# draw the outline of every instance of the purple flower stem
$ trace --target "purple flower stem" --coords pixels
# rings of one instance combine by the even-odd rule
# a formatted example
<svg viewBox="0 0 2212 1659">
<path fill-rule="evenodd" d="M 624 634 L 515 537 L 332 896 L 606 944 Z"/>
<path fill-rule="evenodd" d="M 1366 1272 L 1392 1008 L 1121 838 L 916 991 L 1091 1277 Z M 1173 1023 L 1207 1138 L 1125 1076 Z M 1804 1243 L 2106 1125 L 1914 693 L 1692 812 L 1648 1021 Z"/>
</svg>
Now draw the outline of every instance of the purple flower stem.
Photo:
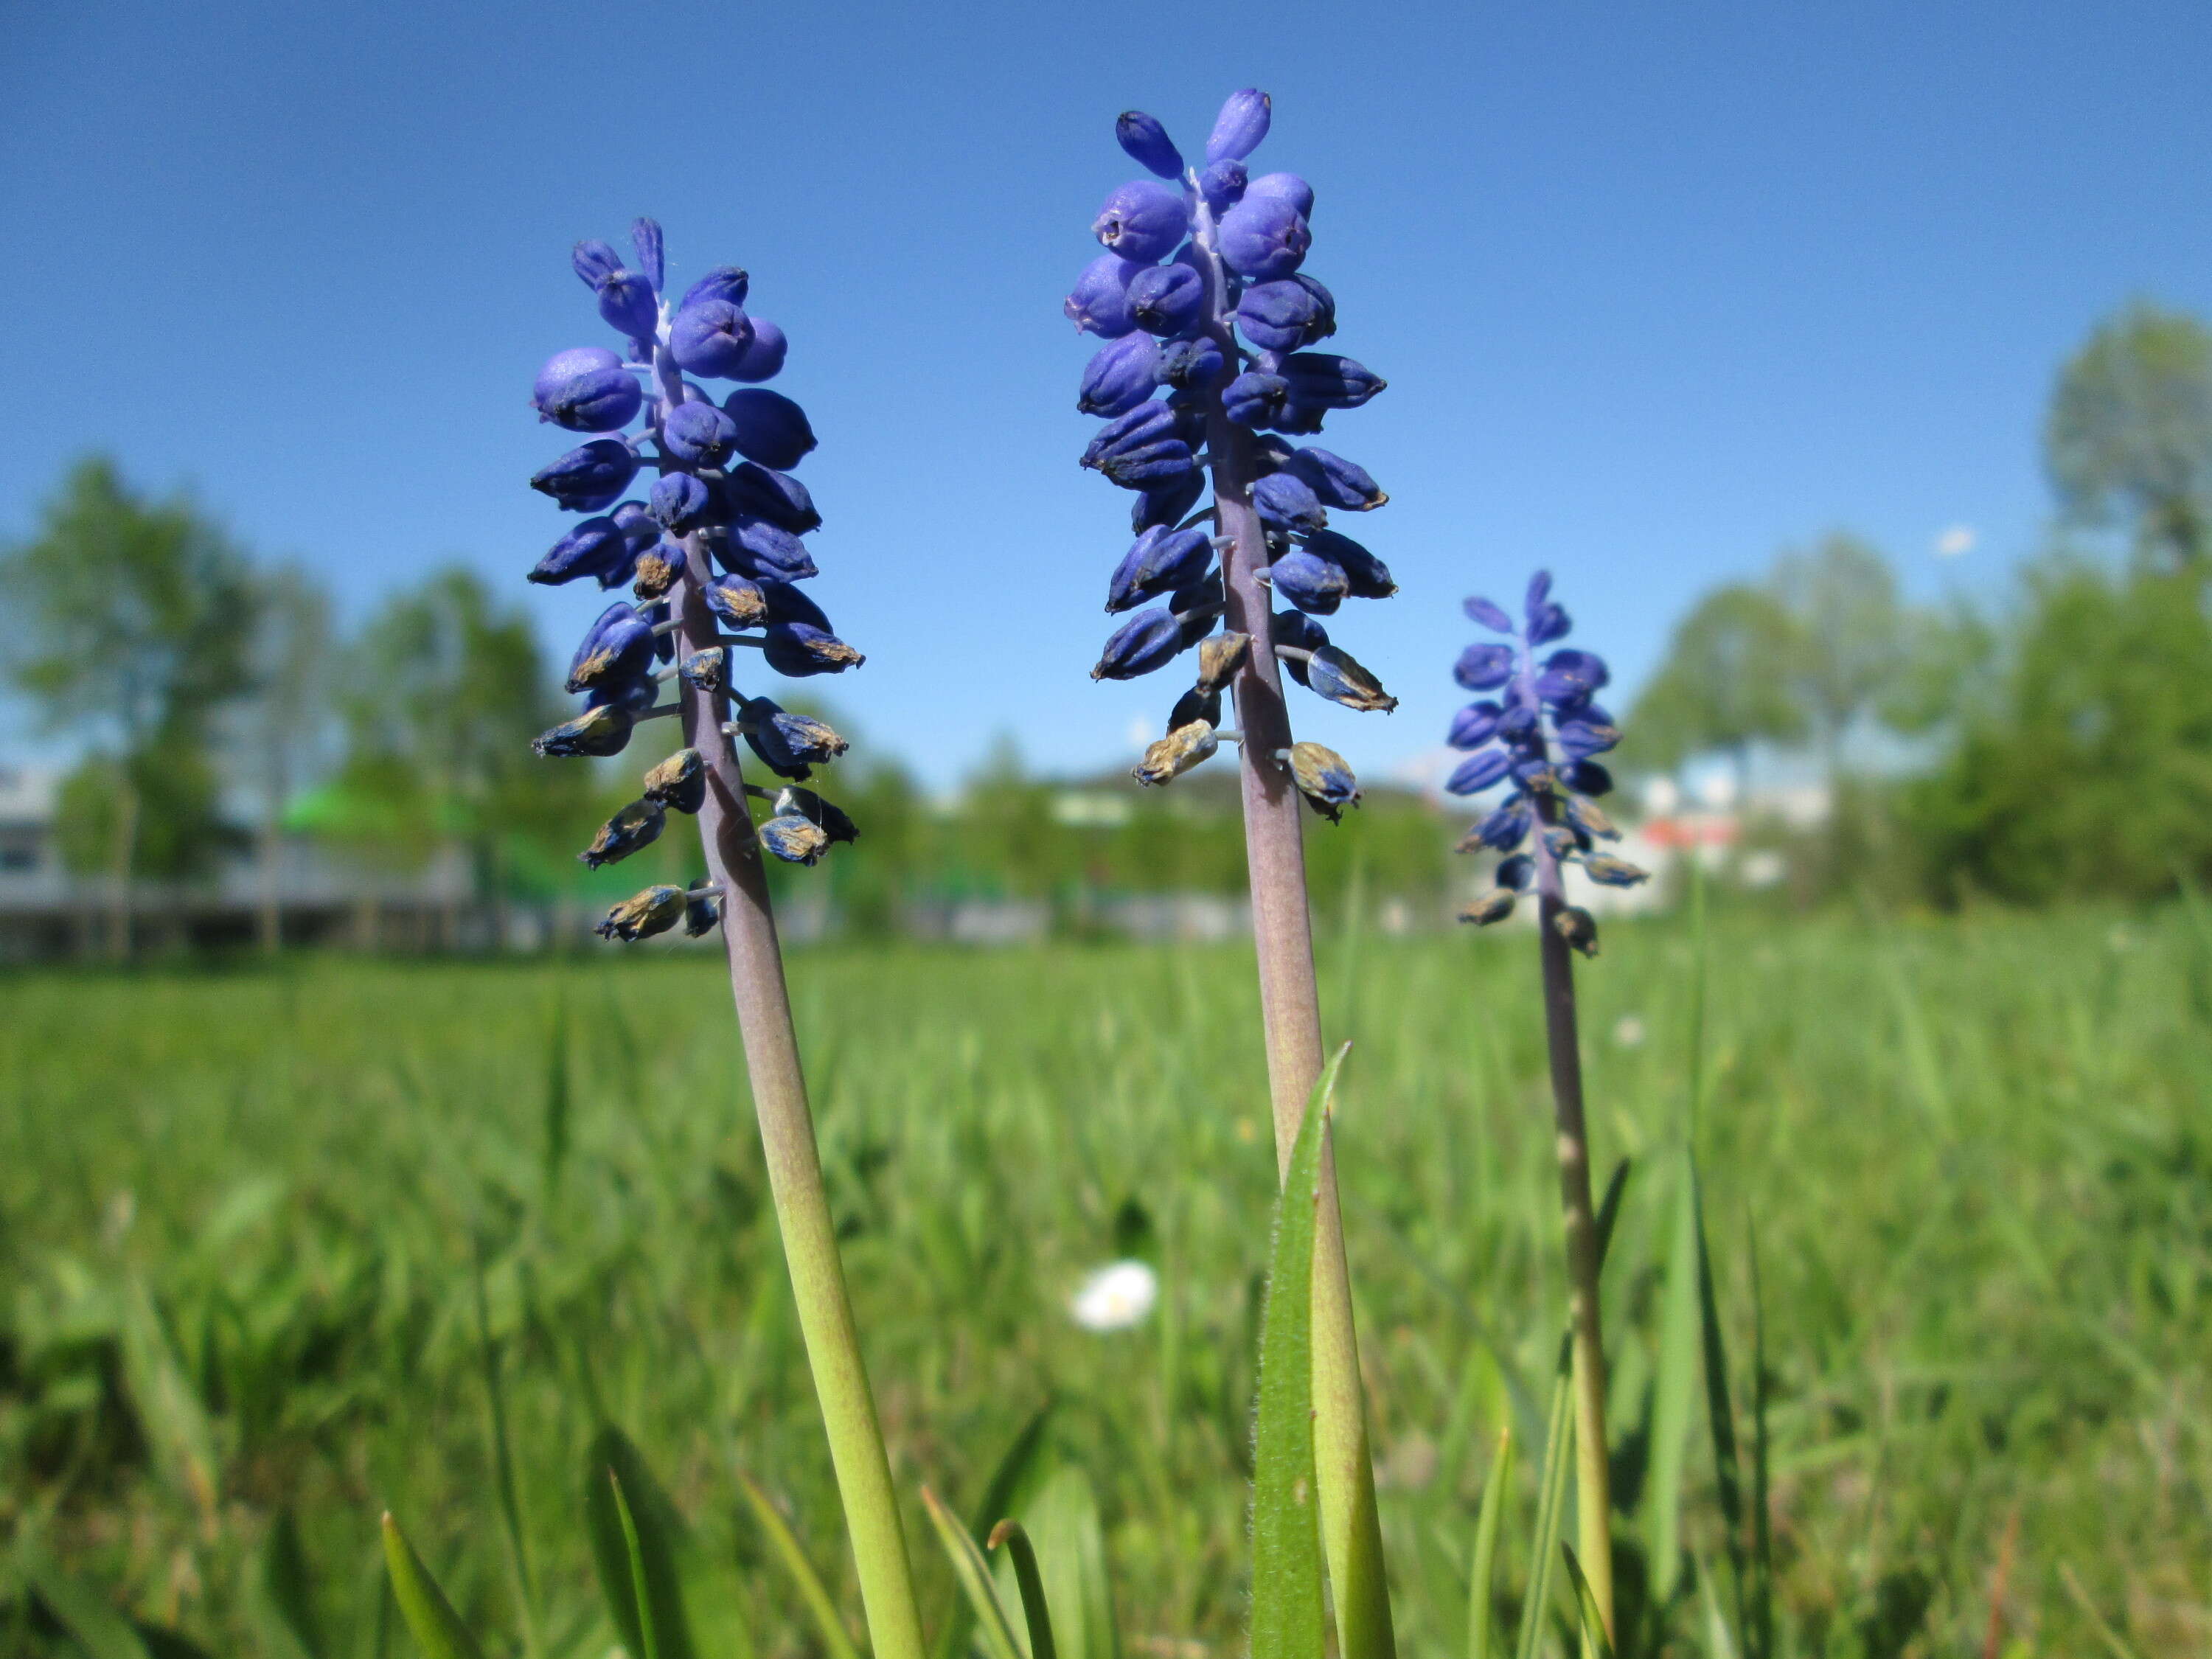
<svg viewBox="0 0 2212 1659">
<path fill-rule="evenodd" d="M 1249 493 L 1254 474 L 1250 433 L 1227 416 L 1218 385 L 1202 394 L 1219 533 L 1229 544 L 1222 556 L 1228 626 L 1253 640 L 1231 688 L 1239 728 L 1242 801 L 1279 1177 L 1285 1171 L 1324 1060 L 1302 838 L 1300 798 L 1279 756 L 1293 739 L 1272 637 L 1270 593 L 1256 574 L 1268 562 L 1263 530 Z M 1316 1453 L 1324 1545 L 1335 1596 L 1340 1651 L 1346 1655 L 1390 1655 L 1395 1650 L 1352 1309 L 1330 1140 L 1323 1139 L 1313 1277 Z M 1207 289 L 1211 334 L 1233 372 L 1238 357 L 1212 216 L 1194 188 L 1190 188 L 1194 252 Z"/>
<path fill-rule="evenodd" d="M 1566 905 L 1563 866 L 1546 839 L 1546 830 L 1560 820 L 1559 796 L 1549 789 L 1530 792 L 1535 810 L 1534 848 L 1541 973 L 1568 1269 L 1576 1433 L 1578 1554 L 1608 1641 L 1615 1639 L 1609 1462 L 1606 1428 L 1607 1376 L 1601 1331 L 1599 1259 L 1580 1059 L 1572 949 L 1557 922 Z M 1538 708 L 1534 648 L 1522 646 L 1519 674 L 1522 697 L 1528 707 Z"/>
</svg>

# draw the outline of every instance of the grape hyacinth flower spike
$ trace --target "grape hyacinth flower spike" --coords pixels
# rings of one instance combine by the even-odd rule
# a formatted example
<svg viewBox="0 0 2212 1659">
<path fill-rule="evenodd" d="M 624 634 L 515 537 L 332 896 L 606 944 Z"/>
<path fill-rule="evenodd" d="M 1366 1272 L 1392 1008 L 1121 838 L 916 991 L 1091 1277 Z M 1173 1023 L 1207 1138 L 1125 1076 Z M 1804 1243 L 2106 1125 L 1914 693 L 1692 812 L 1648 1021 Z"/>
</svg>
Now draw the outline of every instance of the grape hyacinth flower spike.
<svg viewBox="0 0 2212 1659">
<path fill-rule="evenodd" d="M 843 813 L 810 791 L 782 791 L 757 830 L 750 803 L 768 793 L 746 783 L 735 741 L 743 737 L 771 770 L 796 778 L 844 751 L 844 741 L 821 722 L 787 714 L 756 689 L 759 670 L 795 678 L 842 671 L 862 661 L 796 584 L 817 574 L 800 538 L 821 523 L 806 488 L 788 474 L 817 441 L 800 405 L 762 385 L 783 368 L 787 343 L 776 325 L 747 311 L 748 276 L 734 266 L 717 267 L 671 301 L 659 226 L 642 219 L 633 228 L 634 267 L 606 242 L 578 243 L 572 263 L 622 343 L 562 350 L 545 363 L 532 390 L 540 418 L 587 439 L 542 469 L 531 483 L 565 508 L 589 515 L 540 560 L 529 579 L 549 586 L 592 576 L 604 589 L 631 585 L 637 603 L 617 602 L 593 623 L 571 663 L 568 689 L 586 700 L 580 715 L 537 740 L 544 756 L 614 757 L 660 716 L 674 717 L 681 745 L 642 772 L 640 796 L 605 824 L 580 856 L 593 867 L 626 858 L 664 834 L 672 811 L 696 818 L 708 877 L 685 887 L 656 884 L 613 908 L 598 932 L 631 941 L 682 927 L 694 938 L 721 926 L 737 1014 L 775 1204 L 855 1559 L 872 1650 L 882 1659 L 923 1659 L 922 1636 L 901 1520 L 848 1296 L 818 1158 L 766 878 L 763 853 L 806 866 L 856 832 Z M 740 382 L 718 402 L 702 381 Z M 647 501 L 622 499 L 647 473 Z"/>
<path fill-rule="evenodd" d="M 1331 750 L 1294 741 L 1282 678 L 1352 709 L 1390 711 L 1396 701 L 1316 622 L 1352 599 L 1384 599 L 1395 590 L 1385 564 L 1331 520 L 1380 507 L 1388 497 L 1363 466 L 1311 441 L 1329 414 L 1365 404 L 1384 383 L 1360 362 L 1317 348 L 1336 331 L 1335 298 L 1305 270 L 1314 192 L 1294 173 L 1254 173 L 1247 161 L 1267 134 L 1273 110 L 1265 93 L 1245 88 L 1224 103 L 1200 160 L 1188 161 L 1157 118 L 1132 110 L 1115 124 L 1121 147 L 1151 175 L 1114 189 L 1091 228 L 1103 251 L 1085 267 L 1063 307 L 1071 322 L 1100 343 L 1080 379 L 1076 407 L 1104 421 L 1079 459 L 1131 495 L 1132 545 L 1110 579 L 1106 610 L 1130 613 L 1105 642 L 1092 677 L 1121 680 L 1153 673 L 1195 649 L 1199 671 L 1133 775 L 1141 784 L 1164 785 L 1232 742 L 1237 749 L 1279 1169 L 1285 1170 L 1323 1060 L 1304 864 L 1302 811 L 1335 822 L 1360 796 L 1351 767 Z M 1322 1530 L 1346 1659 L 1378 1659 L 1394 1648 L 1331 1154 L 1324 1148 L 1315 1271 L 1316 1455 Z M 1222 691 L 1232 696 L 1236 730 L 1221 729 Z"/>
<path fill-rule="evenodd" d="M 1595 699 L 1610 678 L 1603 660 L 1589 652 L 1557 646 L 1572 627 L 1565 610 L 1553 599 L 1550 574 L 1540 571 L 1528 585 L 1519 623 L 1489 599 L 1469 599 L 1464 606 L 1472 621 L 1503 638 L 1468 646 L 1454 667 L 1458 685 L 1478 697 L 1455 717 L 1447 740 L 1465 755 L 1444 783 L 1448 793 L 1466 797 L 1504 789 L 1460 842 L 1459 850 L 1497 854 L 1493 884 L 1462 911 L 1462 919 L 1482 927 L 1503 921 L 1532 894 L 1536 906 L 1570 1279 L 1581 1561 L 1607 1634 L 1614 1628 L 1613 1570 L 1607 1519 L 1611 1508 L 1605 1424 L 1606 1378 L 1598 1295 L 1599 1262 L 1579 1054 L 1572 954 L 1597 955 L 1598 927 L 1587 910 L 1568 902 L 1565 871 L 1572 865 L 1601 885 L 1631 886 L 1647 879 L 1647 872 L 1601 848 L 1620 836 L 1596 801 L 1612 789 L 1612 777 L 1599 758 L 1620 740 L 1613 718 Z"/>
</svg>

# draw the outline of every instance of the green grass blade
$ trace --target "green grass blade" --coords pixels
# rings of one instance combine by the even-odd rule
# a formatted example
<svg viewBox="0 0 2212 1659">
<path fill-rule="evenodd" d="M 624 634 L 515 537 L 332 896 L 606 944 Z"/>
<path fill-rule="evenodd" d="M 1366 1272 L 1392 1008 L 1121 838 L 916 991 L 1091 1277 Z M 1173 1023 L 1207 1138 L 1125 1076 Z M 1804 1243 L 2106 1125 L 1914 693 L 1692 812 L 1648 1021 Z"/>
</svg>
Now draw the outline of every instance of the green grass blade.
<svg viewBox="0 0 2212 1659">
<path fill-rule="evenodd" d="M 2141 1659 L 2136 1650 L 2115 1631 L 2096 1607 L 2069 1562 L 2062 1560 L 2059 1565 L 2059 1576 L 2069 1595 L 2113 1659 Z"/>
<path fill-rule="evenodd" d="M 139 1424 L 168 1472 L 198 1512 L 204 1532 L 212 1538 L 218 1526 L 220 1465 L 212 1425 L 183 1366 L 143 1281 L 133 1273 L 124 1295 L 121 1346 L 126 1381 Z"/>
<path fill-rule="evenodd" d="M 924 1487 L 922 1495 L 926 1510 L 954 1569 L 955 1575 L 969 1605 L 991 1659 L 1024 1659 L 996 1592 L 988 1562 L 971 1535 L 929 1488 Z"/>
<path fill-rule="evenodd" d="M 607 1478 L 624 1541 L 635 1605 L 640 1629 L 640 1645 L 643 1659 L 662 1659 L 653 1617 L 653 1595 L 648 1582 L 645 1558 L 635 1518 L 623 1492 L 620 1478 L 610 1468 Z"/>
<path fill-rule="evenodd" d="M 1724 1615 L 1711 1571 L 1701 1555 L 1694 1563 L 1698 1590 L 1705 1620 L 1707 1659 L 1737 1659 L 1737 1647 Z"/>
<path fill-rule="evenodd" d="M 1729 1361 L 1701 1207 L 1695 1220 L 1700 1327 L 1709 1432 L 1713 1444 L 1717 1499 L 1722 1514 L 1724 1540 L 1731 1572 L 1736 1627 L 1747 1632 L 1750 1569 L 1745 1546 L 1745 1522 L 1739 1449 L 1730 1395 Z"/>
<path fill-rule="evenodd" d="M 1029 1637 L 1029 1659 L 1058 1659 L 1045 1589 L 1034 1547 L 1018 1522 L 1005 1519 L 995 1525 L 988 1540 L 990 1549 L 1006 1548 L 1012 1563 Z"/>
<path fill-rule="evenodd" d="M 1053 1611 L 1053 1632 L 1060 1659 L 1120 1659 L 1119 1633 L 1106 1556 L 1104 1532 L 1095 1489 L 1081 1467 L 1066 1462 L 1057 1468 L 1022 1510 L 1020 1520 L 1038 1555 L 1047 1599 Z"/>
<path fill-rule="evenodd" d="M 1597 1659 L 1614 1659 L 1614 1650 L 1605 1632 L 1603 1620 L 1583 1568 L 1571 1545 L 1561 1540 L 1560 1547 L 1576 1595 L 1581 1630 L 1585 1643 Z"/>
<path fill-rule="evenodd" d="M 90 1659 L 149 1659 L 148 1647 L 132 1621 L 100 1594 L 61 1567 L 43 1547 L 26 1544 L 16 1547 L 17 1564 L 23 1577 L 49 1613 L 64 1626 Z"/>
<path fill-rule="evenodd" d="M 829 1659 L 858 1659 L 857 1650 L 839 1614 L 834 1600 L 805 1553 L 799 1539 L 764 1489 L 746 1472 L 739 1470 L 736 1478 L 757 1522 L 809 1610 Z"/>
<path fill-rule="evenodd" d="M 528 1659 L 538 1659 L 543 1650 L 538 1629 L 536 1592 L 524 1534 L 507 1425 L 500 1350 L 491 1339 L 484 1268 L 485 1243 L 479 1234 L 474 1255 L 474 1299 L 479 1361 L 484 1383 L 489 1434 L 492 1449 L 495 1492 L 522 1631 L 524 1652 Z"/>
<path fill-rule="evenodd" d="M 997 1521 L 1013 1511 L 1019 1494 L 1036 1467 L 1055 1402 L 1048 1397 L 1033 1413 L 1004 1452 L 987 1484 L 981 1503 L 970 1516 L 970 1536 L 981 1546 Z M 935 1648 L 936 1659 L 958 1659 L 972 1632 L 972 1614 L 964 1598 L 955 1602 L 943 1626 Z"/>
<path fill-rule="evenodd" d="M 584 1495 L 586 1525 L 605 1600 L 631 1655 L 643 1655 L 649 1626 L 659 1659 L 694 1659 L 694 1650 L 680 1586 L 678 1556 L 683 1529 L 675 1510 L 634 1443 L 611 1424 L 595 1434 L 587 1455 Z M 634 1531 L 645 1590 L 641 1599 L 632 1558 Z"/>
<path fill-rule="evenodd" d="M 568 1053 L 566 985 L 556 988 L 547 1036 L 547 1058 L 543 1110 L 543 1135 L 544 1182 L 549 1206 L 557 1196 L 571 1147 L 572 1128 L 572 1090 Z"/>
<path fill-rule="evenodd" d="M 1500 1431 L 1497 1450 L 1482 1494 L 1477 1521 L 1469 1580 L 1468 1659 L 1493 1659 L 1495 1620 L 1492 1604 L 1497 1545 L 1505 1505 L 1505 1491 L 1510 1481 L 1511 1427 L 1509 1422 Z"/>
<path fill-rule="evenodd" d="M 323 1659 L 326 1650 L 315 1612 L 311 1574 L 292 1510 L 280 1509 L 264 1537 L 258 1554 L 255 1586 L 270 1646 L 300 1659 Z"/>
<path fill-rule="evenodd" d="M 1750 1616 L 1746 1647 L 1752 1659 L 1771 1659 L 1775 1650 L 1772 1597 L 1773 1573 L 1770 1498 L 1770 1448 L 1763 1307 L 1756 1231 L 1747 1229 L 1747 1247 L 1753 1302 L 1752 1410 L 1753 1440 L 1751 1520 L 1753 1572 Z"/>
<path fill-rule="evenodd" d="M 1322 1151 L 1328 1131 L 1328 1103 L 1346 1054 L 1340 1048 L 1316 1084 L 1285 1175 L 1279 1200 L 1261 1343 L 1255 1474 L 1250 1659 L 1321 1659 L 1326 1645 L 1326 1605 L 1314 1443 L 1312 1389 L 1312 1273 Z"/>
<path fill-rule="evenodd" d="M 1548 1415 L 1546 1444 L 1539 1477 L 1539 1501 L 1535 1528 L 1532 1534 L 1529 1574 L 1516 1645 L 1516 1659 L 1538 1659 L 1543 1645 L 1545 1621 L 1549 1611 L 1553 1556 L 1550 1545 L 1558 1539 L 1572 1451 L 1574 1430 L 1569 1367 L 1564 1358 L 1553 1387 Z"/>
<path fill-rule="evenodd" d="M 409 1629 L 426 1659 L 482 1659 L 481 1650 L 415 1550 L 387 1511 L 381 1522 L 386 1562 L 393 1597 Z"/>
</svg>

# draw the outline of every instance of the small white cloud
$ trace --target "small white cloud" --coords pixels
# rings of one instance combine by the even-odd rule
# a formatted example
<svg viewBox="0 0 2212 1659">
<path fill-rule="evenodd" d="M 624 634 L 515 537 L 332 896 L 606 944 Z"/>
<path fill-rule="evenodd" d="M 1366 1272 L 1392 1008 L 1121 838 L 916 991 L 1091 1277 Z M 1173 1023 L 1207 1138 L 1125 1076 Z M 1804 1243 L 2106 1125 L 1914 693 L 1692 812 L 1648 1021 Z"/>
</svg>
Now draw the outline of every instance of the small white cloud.
<svg viewBox="0 0 2212 1659">
<path fill-rule="evenodd" d="M 1148 1264 L 1138 1260 L 1124 1260 L 1092 1272 L 1070 1299 L 1070 1312 L 1076 1324 L 1089 1331 L 1104 1333 L 1130 1328 L 1142 1322 L 1154 1307 L 1158 1293 L 1158 1274 Z"/>
<path fill-rule="evenodd" d="M 1973 526 L 1964 524 L 1955 524 L 1946 528 L 1936 537 L 1933 544 L 1935 553 L 1940 557 L 1948 559 L 1960 557 L 1972 551 L 1978 544 L 1978 532 Z"/>
<path fill-rule="evenodd" d="M 1133 716 L 1126 732 L 1127 742 L 1133 748 L 1140 750 L 1149 745 L 1156 735 L 1152 721 L 1145 715 L 1140 714 Z"/>
</svg>

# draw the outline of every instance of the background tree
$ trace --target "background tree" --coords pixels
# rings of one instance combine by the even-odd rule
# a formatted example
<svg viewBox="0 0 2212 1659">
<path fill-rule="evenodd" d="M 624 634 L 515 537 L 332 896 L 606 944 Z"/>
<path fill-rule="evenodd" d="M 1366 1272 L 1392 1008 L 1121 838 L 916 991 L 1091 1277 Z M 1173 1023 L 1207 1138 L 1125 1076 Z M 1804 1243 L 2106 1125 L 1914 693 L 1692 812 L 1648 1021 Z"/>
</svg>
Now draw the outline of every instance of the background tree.
<svg viewBox="0 0 2212 1659">
<path fill-rule="evenodd" d="M 1857 537 L 1837 532 L 1826 537 L 1809 551 L 1785 553 L 1778 559 L 1768 580 L 1776 600 L 1789 618 L 1791 671 L 1797 700 L 1820 749 L 1832 790 L 1841 778 L 1844 741 L 1863 718 L 1875 710 L 1906 665 L 1911 621 L 1899 599 L 1894 576 L 1881 553 Z"/>
<path fill-rule="evenodd" d="M 1670 771 L 1699 755 L 1727 755 L 1735 770 L 1739 799 L 1746 793 L 1751 747 L 1760 741 L 1785 744 L 1802 738 L 1807 725 L 1791 680 L 1796 630 L 1789 614 L 1771 591 L 1738 581 L 1710 590 L 1675 627 L 1661 666 L 1639 696 L 1627 723 L 1632 762 Z"/>
<path fill-rule="evenodd" d="M 2212 511 L 2212 333 L 2196 317 L 2137 301 L 2098 327 L 2061 372 L 2045 425 L 2046 467 L 2065 516 L 2076 523 L 2121 528 L 2131 534 L 2138 558 L 2149 565 L 2172 567 L 2200 563 L 2211 552 Z"/>
<path fill-rule="evenodd" d="M 282 882 L 285 811 L 307 768 L 323 746 L 333 714 L 330 684 L 337 665 L 328 595 L 305 568 L 288 562 L 258 578 L 257 623 L 248 654 L 252 693 L 242 707 L 238 724 L 244 767 L 260 799 L 257 838 L 261 888 L 258 933 L 264 950 L 277 950 L 283 939 Z"/>
<path fill-rule="evenodd" d="M 246 688 L 246 641 L 252 635 L 256 598 L 244 559 L 219 529 L 180 497 L 153 504 L 130 489 L 110 460 L 94 457 L 77 464 L 46 508 L 32 538 L 0 552 L 0 591 L 14 623 L 0 645 L 0 663 L 11 686 L 35 701 L 48 728 L 84 739 L 92 754 L 63 789 L 61 841 L 76 865 L 103 867 L 110 876 L 109 949 L 120 956 L 131 948 L 131 884 L 140 871 L 177 878 L 199 871 L 223 837 L 209 738 L 215 714 Z"/>
</svg>

